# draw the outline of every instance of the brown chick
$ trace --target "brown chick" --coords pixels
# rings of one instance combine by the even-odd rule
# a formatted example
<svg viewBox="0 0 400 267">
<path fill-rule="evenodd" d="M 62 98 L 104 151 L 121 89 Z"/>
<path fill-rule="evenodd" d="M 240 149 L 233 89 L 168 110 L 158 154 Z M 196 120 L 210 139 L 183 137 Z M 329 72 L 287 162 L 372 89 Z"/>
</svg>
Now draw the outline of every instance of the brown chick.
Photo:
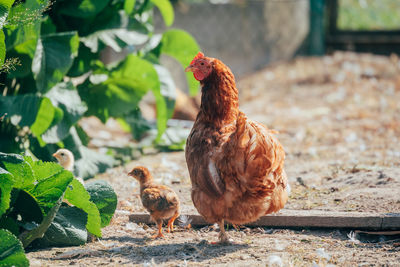
<svg viewBox="0 0 400 267">
<path fill-rule="evenodd" d="M 274 131 L 269 130 L 266 126 L 251 120 L 239 110 L 239 99 L 234 76 L 229 68 L 218 59 L 206 57 L 200 52 L 185 70 L 193 72 L 195 78 L 200 82 L 202 89 L 201 107 L 186 144 L 185 154 L 192 185 L 191 197 L 195 207 L 202 216 L 210 223 L 218 223 L 220 228 L 220 243 L 230 243 L 223 226 L 225 221 L 238 225 L 251 222 L 266 214 L 276 212 L 283 208 L 288 198 L 288 186 L 284 166 L 285 153 L 282 146 L 274 135 Z"/>
<path fill-rule="evenodd" d="M 140 185 L 140 195 L 143 206 L 145 207 L 150 214 L 152 220 L 156 222 L 158 228 L 158 232 L 152 237 L 154 238 L 165 237 L 162 233 L 162 227 L 163 219 L 169 219 L 167 226 L 168 233 L 173 231 L 173 226 L 175 219 L 179 216 L 180 212 L 180 202 L 178 197 L 176 193 L 170 188 L 164 185 L 158 185 L 154 183 L 153 178 L 147 168 L 141 166 L 139 167 L 135 167 L 128 175 L 133 177 L 139 181 Z"/>
</svg>

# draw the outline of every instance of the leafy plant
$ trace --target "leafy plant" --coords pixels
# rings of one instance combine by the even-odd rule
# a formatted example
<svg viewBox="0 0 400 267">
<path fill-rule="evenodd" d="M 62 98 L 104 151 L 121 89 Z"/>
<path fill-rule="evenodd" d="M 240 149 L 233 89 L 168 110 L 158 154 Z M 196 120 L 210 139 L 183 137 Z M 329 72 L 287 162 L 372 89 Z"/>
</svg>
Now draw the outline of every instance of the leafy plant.
<svg viewBox="0 0 400 267">
<path fill-rule="evenodd" d="M 87 186 L 88 190 L 68 171 L 63 169 L 60 165 L 51 162 L 33 161 L 31 157 L 25 157 L 15 154 L 0 153 L 0 228 L 8 230 L 21 241 L 24 248 L 32 244 L 36 247 L 54 245 L 77 245 L 84 244 L 87 239 L 88 232 L 96 236 L 101 236 L 101 228 L 108 225 L 116 209 L 117 199 L 115 192 L 106 182 L 97 182 Z M 15 246 L 12 238 L 5 246 Z M 3 253 L 0 253 L 0 262 L 2 258 Z M 65 200 L 74 206 L 66 204 Z"/>
<path fill-rule="evenodd" d="M 142 97 L 151 90 L 156 100 L 157 117 L 155 142 L 161 142 L 168 120 L 173 115 L 175 88 L 169 71 L 160 64 L 160 56 L 164 54 L 173 57 L 185 67 L 199 50 L 195 40 L 187 33 L 181 30 L 171 29 L 157 35 L 154 30 L 154 8 L 158 7 L 167 26 L 172 25 L 174 18 L 173 8 L 168 0 L 59 0 L 53 3 L 48 0 L 26 0 L 13 5 L 14 0 L 8 0 L 0 9 L 0 29 L 0 59 L 6 52 L 7 60 L 18 58 L 20 65 L 0 75 L 0 83 L 5 84 L 0 101 L 0 117 L 7 113 L 4 120 L 0 125 L 0 151 L 11 152 L 29 151 L 41 159 L 50 160 L 50 155 L 59 147 L 66 147 L 75 154 L 79 177 L 88 178 L 114 164 L 113 158 L 105 155 L 101 156 L 87 148 L 87 136 L 77 123 L 84 116 L 95 116 L 105 123 L 111 117 L 117 119 L 131 130 L 134 137 L 140 138 L 149 127 L 140 114 L 138 105 Z M 128 55 L 118 61 L 105 63 L 106 51 L 110 49 Z M 192 76 L 188 75 L 190 93 L 195 95 L 198 86 Z"/>
<path fill-rule="evenodd" d="M 29 266 L 29 262 L 25 255 L 24 250 L 20 241 L 10 232 L 8 230 L 0 229 L 0 240 L 3 240 L 0 244 L 0 266 L 18 266 L 22 267 L 25 266 Z"/>
</svg>

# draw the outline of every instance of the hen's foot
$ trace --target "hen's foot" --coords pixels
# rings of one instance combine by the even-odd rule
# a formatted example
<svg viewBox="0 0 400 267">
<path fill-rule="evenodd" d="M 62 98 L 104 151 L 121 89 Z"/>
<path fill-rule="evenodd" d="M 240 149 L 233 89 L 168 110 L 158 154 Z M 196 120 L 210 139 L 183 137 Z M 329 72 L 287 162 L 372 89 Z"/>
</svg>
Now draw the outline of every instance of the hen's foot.
<svg viewBox="0 0 400 267">
<path fill-rule="evenodd" d="M 164 238 L 164 235 L 162 233 L 158 233 L 150 237 L 153 239 L 162 238 Z"/>
<path fill-rule="evenodd" d="M 219 237 L 219 241 L 217 242 L 211 242 L 212 245 L 231 245 L 235 243 L 227 237 L 229 236 L 224 232 L 220 232 Z"/>
</svg>

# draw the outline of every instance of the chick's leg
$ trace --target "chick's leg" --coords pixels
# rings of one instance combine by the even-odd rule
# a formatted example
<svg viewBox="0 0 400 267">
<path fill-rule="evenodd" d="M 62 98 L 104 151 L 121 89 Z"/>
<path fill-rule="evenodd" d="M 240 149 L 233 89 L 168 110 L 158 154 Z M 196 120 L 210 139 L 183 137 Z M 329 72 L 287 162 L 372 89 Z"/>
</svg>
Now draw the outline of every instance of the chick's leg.
<svg viewBox="0 0 400 267">
<path fill-rule="evenodd" d="M 167 229 L 168 233 L 173 232 L 173 227 L 175 226 L 173 226 L 175 219 L 179 216 L 179 212 L 176 212 L 171 218 L 168 222 Z"/>
<path fill-rule="evenodd" d="M 157 235 L 156 233 L 154 236 L 152 236 L 153 239 L 165 237 L 164 236 L 162 233 L 162 220 L 157 220 L 156 222 L 158 229 Z"/>
</svg>

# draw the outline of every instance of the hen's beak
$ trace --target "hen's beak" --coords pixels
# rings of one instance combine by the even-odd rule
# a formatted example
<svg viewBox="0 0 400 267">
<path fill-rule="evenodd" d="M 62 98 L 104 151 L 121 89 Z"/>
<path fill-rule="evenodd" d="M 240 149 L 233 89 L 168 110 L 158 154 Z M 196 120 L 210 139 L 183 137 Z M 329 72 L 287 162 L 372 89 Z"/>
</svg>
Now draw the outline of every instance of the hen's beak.
<svg viewBox="0 0 400 267">
<path fill-rule="evenodd" d="M 133 172 L 132 171 L 128 173 L 128 176 L 133 176 Z"/>
<path fill-rule="evenodd" d="M 185 72 L 191 72 L 189 71 L 193 72 L 195 69 L 195 67 L 193 65 L 189 65 L 189 66 L 185 68 Z"/>
</svg>

